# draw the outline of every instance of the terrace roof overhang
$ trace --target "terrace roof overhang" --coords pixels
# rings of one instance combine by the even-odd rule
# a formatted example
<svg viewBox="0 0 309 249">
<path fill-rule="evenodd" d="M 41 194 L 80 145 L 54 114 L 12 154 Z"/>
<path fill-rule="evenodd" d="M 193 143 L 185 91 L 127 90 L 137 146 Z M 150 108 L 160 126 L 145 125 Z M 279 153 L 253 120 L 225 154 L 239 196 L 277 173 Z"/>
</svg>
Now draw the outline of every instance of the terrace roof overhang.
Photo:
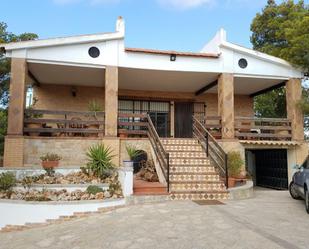
<svg viewBox="0 0 309 249">
<path fill-rule="evenodd" d="M 156 91 L 189 92 L 198 95 L 205 93 L 217 93 L 216 81 L 221 73 L 230 73 L 234 75 L 235 86 L 234 90 L 235 94 L 253 95 L 276 86 L 291 78 L 303 78 L 301 70 L 295 68 L 284 60 L 233 44 L 226 41 L 226 35 L 224 30 L 220 30 L 214 38 L 198 53 L 129 48 L 124 47 L 125 29 L 123 18 L 118 18 L 116 25 L 116 32 L 41 40 L 13 43 L 0 45 L 5 49 L 7 57 L 26 58 L 31 79 L 40 84 L 59 84 L 99 86 L 104 86 L 104 71 L 107 66 L 119 66 L 119 89 Z M 88 53 L 90 47 L 97 47 L 100 51 L 100 56 L 93 58 Z M 244 69 L 239 66 L 239 59 L 246 59 L 247 65 Z"/>
</svg>

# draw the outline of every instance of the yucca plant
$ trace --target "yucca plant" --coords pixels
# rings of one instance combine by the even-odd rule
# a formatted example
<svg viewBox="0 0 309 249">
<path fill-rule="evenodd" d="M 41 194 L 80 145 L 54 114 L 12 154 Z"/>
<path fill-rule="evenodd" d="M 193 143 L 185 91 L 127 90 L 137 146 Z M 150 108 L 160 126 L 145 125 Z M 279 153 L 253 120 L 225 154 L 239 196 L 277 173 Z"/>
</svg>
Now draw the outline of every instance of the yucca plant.
<svg viewBox="0 0 309 249">
<path fill-rule="evenodd" d="M 126 145 L 126 150 L 131 161 L 134 161 L 135 158 L 142 154 L 142 151 L 137 149 L 135 146 L 131 145 Z"/>
<path fill-rule="evenodd" d="M 96 144 L 98 145 L 91 146 L 86 154 L 88 159 L 87 167 L 88 169 L 93 175 L 104 179 L 105 178 L 109 176 L 112 172 L 114 170 L 115 166 L 112 161 L 112 159 L 116 156 L 112 154 L 112 150 L 108 147 L 103 144 Z"/>
</svg>

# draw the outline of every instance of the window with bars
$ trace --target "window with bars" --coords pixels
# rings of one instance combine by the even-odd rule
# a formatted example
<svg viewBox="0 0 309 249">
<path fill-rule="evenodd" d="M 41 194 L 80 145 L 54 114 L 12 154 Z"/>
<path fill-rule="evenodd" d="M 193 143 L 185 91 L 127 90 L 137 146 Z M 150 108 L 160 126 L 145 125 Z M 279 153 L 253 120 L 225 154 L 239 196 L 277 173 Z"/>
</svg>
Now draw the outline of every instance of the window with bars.
<svg viewBox="0 0 309 249">
<path fill-rule="evenodd" d="M 160 137 L 168 137 L 170 134 L 170 103 L 165 101 L 156 101 L 134 100 L 119 100 L 118 107 L 120 113 L 147 113 L 149 114 L 156 129 Z M 124 118 L 120 120 L 123 122 L 130 122 L 134 121 L 136 122 L 140 121 L 139 118 L 134 118 L 134 120 L 131 118 Z M 131 127 L 131 129 L 142 129 L 139 127 Z M 124 128 L 129 129 L 129 127 L 121 127 Z"/>
</svg>

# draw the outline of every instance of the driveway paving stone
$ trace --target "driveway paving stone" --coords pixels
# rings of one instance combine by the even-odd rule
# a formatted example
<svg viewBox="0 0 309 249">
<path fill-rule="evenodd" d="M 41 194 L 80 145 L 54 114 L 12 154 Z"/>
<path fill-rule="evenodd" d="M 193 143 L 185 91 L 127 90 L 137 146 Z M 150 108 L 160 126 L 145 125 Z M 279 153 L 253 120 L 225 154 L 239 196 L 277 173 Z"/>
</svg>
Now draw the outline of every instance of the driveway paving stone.
<svg viewBox="0 0 309 249">
<path fill-rule="evenodd" d="M 144 248 L 148 249 L 165 248 L 190 249 L 232 248 L 251 249 L 288 249 L 309 248 L 309 217 L 305 210 L 303 202 L 291 199 L 287 191 L 277 191 L 258 189 L 255 193 L 255 198 L 239 201 L 227 201 L 226 205 L 204 206 L 188 201 L 173 201 L 161 203 L 130 206 L 105 213 L 52 225 L 17 232 L 5 233 L 0 234 L 0 249 L 17 249 L 21 248 L 32 249 L 50 248 L 57 249 L 82 249 L 86 248 L 97 249 L 124 249 Z"/>
</svg>

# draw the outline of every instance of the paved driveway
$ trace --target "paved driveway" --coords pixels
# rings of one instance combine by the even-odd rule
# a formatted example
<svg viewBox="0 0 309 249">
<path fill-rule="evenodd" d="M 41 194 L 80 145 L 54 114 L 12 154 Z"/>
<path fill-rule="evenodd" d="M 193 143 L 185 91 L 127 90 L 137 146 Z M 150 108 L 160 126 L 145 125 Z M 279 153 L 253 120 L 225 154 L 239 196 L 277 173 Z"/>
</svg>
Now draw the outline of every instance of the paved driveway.
<svg viewBox="0 0 309 249">
<path fill-rule="evenodd" d="M 304 248 L 309 248 L 309 216 L 305 211 L 303 202 L 292 200 L 287 192 L 268 191 L 260 190 L 255 192 L 256 198 L 242 201 L 230 201 L 226 205 L 212 206 L 201 206 L 191 202 L 171 202 L 148 205 L 130 206 L 110 212 L 46 227 L 18 232 L 0 234 L 0 248 L 11 249 L 28 248 L 55 248 L 76 249 L 89 248 L 93 249 L 100 248 L 144 248 L 175 248 L 179 249 L 242 248 L 272 249 L 281 248 L 291 249 Z"/>
</svg>

